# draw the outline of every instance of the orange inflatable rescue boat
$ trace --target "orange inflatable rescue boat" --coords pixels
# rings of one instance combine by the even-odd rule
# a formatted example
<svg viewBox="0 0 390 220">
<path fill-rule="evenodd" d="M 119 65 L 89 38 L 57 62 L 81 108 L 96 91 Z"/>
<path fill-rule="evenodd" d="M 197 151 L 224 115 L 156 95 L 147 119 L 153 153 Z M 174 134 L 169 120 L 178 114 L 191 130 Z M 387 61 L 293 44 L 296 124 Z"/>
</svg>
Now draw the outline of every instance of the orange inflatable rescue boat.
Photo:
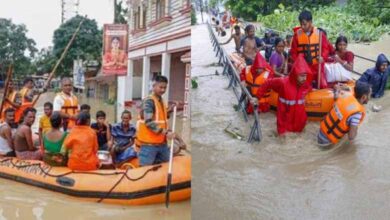
<svg viewBox="0 0 390 220">
<path fill-rule="evenodd" d="M 307 113 L 308 120 L 315 121 L 321 121 L 326 114 L 332 109 L 335 99 L 334 91 L 333 88 L 327 88 L 325 89 L 313 89 L 312 92 L 308 93 L 305 98 L 305 109 Z M 236 53 L 232 53 L 229 57 L 238 72 L 241 72 L 242 68 L 245 68 L 245 61 L 240 55 Z M 272 109 L 276 111 L 277 107 L 278 94 L 271 90 L 270 95 L 269 101 Z M 353 94 L 355 83 L 353 80 L 345 84 Z"/>
<path fill-rule="evenodd" d="M 167 179 L 168 163 L 123 170 L 117 169 L 89 171 L 73 171 L 65 167 L 53 167 L 44 163 L 43 161 L 27 160 L 21 160 L 11 157 L 0 157 L 0 177 L 35 186 L 89 201 L 112 203 L 126 205 L 142 205 L 160 203 L 164 203 Z M 178 155 L 173 158 L 172 179 L 170 201 L 174 202 L 189 199 L 191 196 L 191 156 Z"/>
</svg>

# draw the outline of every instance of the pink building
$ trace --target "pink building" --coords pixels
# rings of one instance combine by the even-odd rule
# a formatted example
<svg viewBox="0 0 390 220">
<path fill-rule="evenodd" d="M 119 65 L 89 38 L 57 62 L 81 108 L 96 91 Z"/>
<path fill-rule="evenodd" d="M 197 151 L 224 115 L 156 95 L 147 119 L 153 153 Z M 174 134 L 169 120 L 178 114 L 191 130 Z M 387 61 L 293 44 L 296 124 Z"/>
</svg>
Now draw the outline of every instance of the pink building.
<svg viewBox="0 0 390 220">
<path fill-rule="evenodd" d="M 118 77 L 118 116 L 124 108 L 124 102 L 146 97 L 150 92 L 152 78 L 159 73 L 169 78 L 169 89 L 164 98 L 168 101 L 180 101 L 185 103 L 189 102 L 188 90 L 190 81 L 189 77 L 190 67 L 191 33 L 190 19 L 191 9 L 191 5 L 189 0 L 130 0 L 127 2 L 129 10 L 129 42 L 128 55 L 129 59 L 128 72 L 127 76 Z M 188 108 L 185 104 L 184 108 L 185 114 L 189 112 Z"/>
</svg>

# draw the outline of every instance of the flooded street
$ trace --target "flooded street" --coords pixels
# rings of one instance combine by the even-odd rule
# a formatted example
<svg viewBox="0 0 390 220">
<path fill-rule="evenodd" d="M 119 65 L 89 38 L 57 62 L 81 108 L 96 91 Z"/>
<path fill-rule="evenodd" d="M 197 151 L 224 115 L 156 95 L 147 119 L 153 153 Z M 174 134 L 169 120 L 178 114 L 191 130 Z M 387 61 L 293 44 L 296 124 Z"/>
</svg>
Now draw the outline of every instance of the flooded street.
<svg viewBox="0 0 390 220">
<path fill-rule="evenodd" d="M 193 191 L 192 206 L 194 219 L 388 219 L 390 212 L 387 202 L 390 195 L 390 161 L 390 139 L 387 135 L 390 131 L 390 97 L 389 93 L 375 102 L 383 106 L 383 110 L 377 114 L 368 110 L 366 118 L 360 128 L 356 140 L 351 143 L 346 142 L 328 151 L 322 151 L 316 145 L 316 137 L 319 127 L 319 122 L 309 122 L 301 134 L 288 134 L 284 142 L 276 137 L 276 121 L 275 112 L 260 114 L 263 136 L 262 142 L 251 144 L 234 139 L 223 131 L 229 123 L 241 129 L 243 134 L 248 136 L 253 119 L 246 123 L 241 113 L 234 110 L 233 105 L 238 104 L 232 89 L 227 90 L 228 79 L 221 75 L 209 76 L 217 70 L 221 73 L 223 68 L 213 65 L 218 62 L 212 49 L 206 25 L 197 25 L 192 28 L 192 77 L 197 77 L 199 87 L 192 90 L 192 119 L 193 177 Z M 349 50 L 366 52 L 367 57 L 375 59 L 379 52 L 389 52 L 387 35 L 385 39 L 368 46 L 351 45 Z M 232 42 L 224 47 L 231 52 L 234 48 Z M 355 64 L 361 68 L 360 59 L 355 59 Z M 228 37 L 220 38 L 223 43 Z"/>
<path fill-rule="evenodd" d="M 84 201 L 72 197 L 16 182 L 7 180 L 0 178 L 0 219 L 27 219 L 58 219 L 62 220 L 72 219 L 76 220 L 80 219 L 136 219 L 153 219 L 176 220 L 191 219 L 191 205 L 190 201 L 186 201 L 177 203 L 171 203 L 169 209 L 166 209 L 164 204 L 133 207 L 127 206 L 93 203 L 94 202 Z M 94 118 L 96 111 L 101 110 L 105 111 L 110 122 L 114 122 L 114 106 L 105 104 L 104 100 L 80 98 L 80 104 L 85 103 L 91 105 L 91 117 Z M 43 102 L 54 100 L 54 93 L 47 93 L 42 95 L 36 106 L 38 111 L 36 121 L 33 127 L 33 131 L 37 131 L 39 118 L 43 113 Z M 177 125 L 180 130 L 187 125 L 181 121 L 180 116 Z M 136 115 L 136 111 L 133 107 L 133 123 L 135 123 Z M 185 137 L 186 141 L 190 137 Z"/>
</svg>

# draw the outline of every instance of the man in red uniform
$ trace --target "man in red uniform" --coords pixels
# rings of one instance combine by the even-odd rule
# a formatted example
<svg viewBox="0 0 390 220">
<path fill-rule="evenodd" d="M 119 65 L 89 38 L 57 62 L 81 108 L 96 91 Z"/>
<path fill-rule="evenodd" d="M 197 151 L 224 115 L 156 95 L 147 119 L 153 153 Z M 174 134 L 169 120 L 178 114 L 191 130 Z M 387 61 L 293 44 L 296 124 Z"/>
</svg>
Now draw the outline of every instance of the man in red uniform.
<svg viewBox="0 0 390 220">
<path fill-rule="evenodd" d="M 254 61 L 253 65 L 244 67 L 240 74 L 240 79 L 243 85 L 246 87 L 253 97 L 256 97 L 257 92 L 260 87 L 264 84 L 266 80 L 272 78 L 274 75 L 274 71 L 259 52 L 257 52 Z M 267 94 L 259 100 L 258 110 L 262 112 L 268 112 L 270 108 L 269 101 L 269 97 L 270 95 L 268 90 Z M 249 114 L 253 113 L 253 109 L 252 105 L 248 102 L 247 111 Z"/>
<path fill-rule="evenodd" d="M 271 89 L 279 94 L 277 106 L 277 130 L 279 135 L 282 135 L 286 132 L 301 132 L 305 126 L 307 119 L 304 103 L 306 94 L 312 90 L 311 82 L 312 78 L 312 73 L 302 54 L 296 60 L 288 77 L 273 78 L 266 81 L 257 93 L 257 97 L 261 98 L 266 94 L 269 89 Z M 253 102 L 257 101 L 256 97 Z"/>
<path fill-rule="evenodd" d="M 312 14 L 308 11 L 304 10 L 299 16 L 300 27 L 293 28 L 294 34 L 290 52 L 292 60 L 295 61 L 299 54 L 303 54 L 305 59 L 309 66 L 313 74 L 313 80 L 318 83 L 318 70 L 320 64 L 321 68 L 320 88 L 327 88 L 327 83 L 324 71 L 324 62 L 327 58 L 329 53 L 329 43 L 325 33 L 318 28 L 313 26 L 312 21 Z M 321 55 L 320 52 L 320 37 L 321 39 Z"/>
</svg>

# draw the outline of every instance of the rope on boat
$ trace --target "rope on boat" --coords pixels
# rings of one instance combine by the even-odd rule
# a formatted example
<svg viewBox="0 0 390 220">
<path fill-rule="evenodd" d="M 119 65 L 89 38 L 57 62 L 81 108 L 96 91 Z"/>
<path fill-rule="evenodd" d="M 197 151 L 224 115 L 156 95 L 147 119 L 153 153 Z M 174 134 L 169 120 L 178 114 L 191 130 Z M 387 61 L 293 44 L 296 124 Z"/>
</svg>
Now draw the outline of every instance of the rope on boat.
<svg viewBox="0 0 390 220">
<path fill-rule="evenodd" d="M 153 167 L 145 171 L 145 173 L 139 177 L 135 178 L 132 178 L 127 175 L 127 169 L 126 172 L 121 172 L 101 173 L 96 172 L 78 171 L 72 171 L 74 170 L 61 174 L 53 174 L 49 173 L 52 167 L 51 165 L 49 171 L 44 170 L 41 165 L 43 164 L 39 163 L 36 163 L 23 165 L 19 165 L 14 163 L 13 158 L 6 158 L 2 160 L 0 160 L 0 164 L 4 163 L 8 161 L 16 168 L 35 167 L 37 167 L 47 176 L 56 178 L 66 176 L 70 174 L 86 174 L 97 175 L 106 176 L 122 174 L 126 174 L 127 179 L 132 181 L 136 181 L 141 179 L 145 177 L 148 172 L 153 171 L 157 171 L 160 167 L 161 169 L 162 165 L 153 166 Z"/>
</svg>

